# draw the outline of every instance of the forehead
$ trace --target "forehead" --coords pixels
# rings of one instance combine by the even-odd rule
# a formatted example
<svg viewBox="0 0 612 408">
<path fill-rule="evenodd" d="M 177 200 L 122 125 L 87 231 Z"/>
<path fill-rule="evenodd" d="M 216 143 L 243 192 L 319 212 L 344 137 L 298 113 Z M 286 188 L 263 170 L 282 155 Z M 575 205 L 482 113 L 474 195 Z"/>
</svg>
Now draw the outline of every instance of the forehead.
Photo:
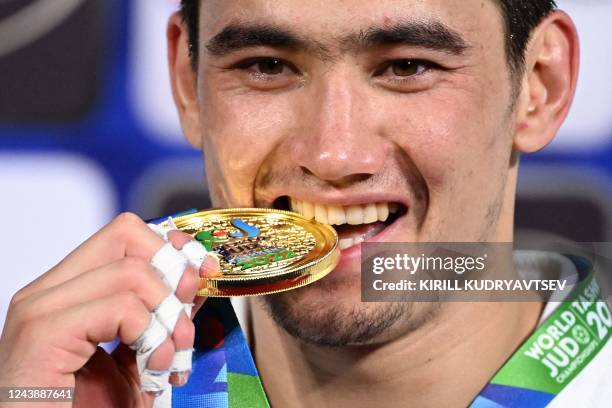
<svg viewBox="0 0 612 408">
<path fill-rule="evenodd" d="M 350 0 L 201 0 L 200 21 L 201 34 L 204 40 L 208 40 L 228 25 L 239 23 L 268 23 L 282 27 L 286 27 L 332 46 L 338 40 L 350 34 L 356 34 L 373 26 L 391 26 L 403 21 L 433 21 L 438 22 L 461 34 L 470 45 L 477 48 L 485 48 L 497 40 L 500 45 L 503 33 L 503 27 L 500 9 L 495 0 L 378 0 L 374 1 Z"/>
</svg>

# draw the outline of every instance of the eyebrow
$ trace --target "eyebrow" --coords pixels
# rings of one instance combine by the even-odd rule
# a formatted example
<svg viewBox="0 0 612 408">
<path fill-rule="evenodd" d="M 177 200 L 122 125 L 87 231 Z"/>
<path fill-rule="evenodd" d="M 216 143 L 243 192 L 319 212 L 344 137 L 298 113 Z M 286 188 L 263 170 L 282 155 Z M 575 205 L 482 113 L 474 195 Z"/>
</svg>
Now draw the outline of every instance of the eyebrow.
<svg viewBox="0 0 612 408">
<path fill-rule="evenodd" d="M 315 41 L 304 39 L 291 31 L 277 26 L 266 24 L 232 24 L 227 26 L 217 34 L 206 44 L 206 48 L 211 55 L 218 56 L 227 54 L 247 48 L 261 46 L 273 47 L 297 50 L 300 49 L 319 49 L 323 47 Z"/>
<path fill-rule="evenodd" d="M 456 55 L 460 55 L 470 48 L 467 42 L 460 34 L 438 21 L 401 21 L 393 25 L 385 26 L 373 26 L 355 33 L 350 33 L 337 40 L 343 51 L 368 49 L 378 46 L 405 45 L 430 49 Z M 303 37 L 289 29 L 269 24 L 256 24 L 234 23 L 225 27 L 206 44 L 206 48 L 212 56 L 221 56 L 247 48 L 260 46 L 299 50 L 313 51 L 323 56 L 331 56 L 331 51 L 324 43 L 311 39 Z"/>
<path fill-rule="evenodd" d="M 386 27 L 372 27 L 355 35 L 350 35 L 344 40 L 349 46 L 361 48 L 369 48 L 374 46 L 397 45 L 406 45 L 430 49 L 456 55 L 464 53 L 469 47 L 467 41 L 457 32 L 438 21 L 405 21 L 394 25 Z"/>
</svg>

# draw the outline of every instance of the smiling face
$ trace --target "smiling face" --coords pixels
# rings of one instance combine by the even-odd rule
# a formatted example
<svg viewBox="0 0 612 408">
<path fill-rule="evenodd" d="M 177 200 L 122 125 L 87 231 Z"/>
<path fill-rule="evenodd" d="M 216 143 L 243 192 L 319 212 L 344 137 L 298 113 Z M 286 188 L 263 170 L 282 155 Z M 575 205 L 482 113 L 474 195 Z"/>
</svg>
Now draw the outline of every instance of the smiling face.
<svg viewBox="0 0 612 408">
<path fill-rule="evenodd" d="M 192 143 L 203 148 L 210 191 L 216 207 L 288 207 L 321 221 L 336 224 L 343 250 L 341 264 L 326 278 L 316 284 L 281 295 L 265 297 L 274 318 L 290 332 L 306 340 L 324 344 L 349 344 L 375 342 L 400 334 L 432 313 L 431 306 L 403 304 L 360 304 L 359 242 L 501 241 L 511 241 L 515 172 L 512 156 L 512 139 L 515 125 L 511 82 L 504 49 L 502 16 L 494 1 L 487 0 L 421 0 L 341 1 L 203 0 L 200 13 L 200 55 L 198 65 L 198 126 L 186 133 Z"/>
</svg>

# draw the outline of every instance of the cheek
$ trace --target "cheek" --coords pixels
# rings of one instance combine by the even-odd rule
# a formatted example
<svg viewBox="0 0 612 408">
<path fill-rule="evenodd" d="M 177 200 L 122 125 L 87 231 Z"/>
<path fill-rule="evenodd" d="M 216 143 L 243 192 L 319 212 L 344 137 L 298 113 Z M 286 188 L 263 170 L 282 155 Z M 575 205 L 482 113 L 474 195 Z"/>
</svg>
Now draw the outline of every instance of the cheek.
<svg viewBox="0 0 612 408">
<path fill-rule="evenodd" d="M 507 170 L 511 146 L 506 128 L 507 100 L 493 89 L 486 93 L 481 85 L 470 89 L 454 89 L 417 98 L 410 102 L 402 113 L 396 116 L 397 128 L 389 130 L 389 134 L 395 134 L 394 139 L 413 163 L 424 183 L 428 196 L 426 219 L 422 226 L 422 232 L 431 239 L 470 239 L 476 240 L 485 235 L 487 226 L 482 224 L 491 210 L 499 201 Z M 461 237 L 455 236 L 456 231 L 461 231 Z"/>
<path fill-rule="evenodd" d="M 242 91 L 221 89 L 210 86 L 205 87 L 207 94 L 202 105 L 203 128 L 205 144 L 205 155 L 209 183 L 224 191 L 226 205 L 245 206 L 253 205 L 253 188 L 258 172 L 279 143 L 290 131 L 290 124 L 295 122 L 292 114 L 284 98 L 272 95 L 259 95 Z"/>
<path fill-rule="evenodd" d="M 479 87 L 475 86 L 473 88 L 449 89 L 417 96 L 402 103 L 403 109 L 397 113 L 396 118 L 386 123 L 395 123 L 396 127 L 388 132 L 405 153 L 411 159 L 425 181 L 430 192 L 444 191 L 456 188 L 459 181 L 473 176 L 477 169 L 487 170 L 499 163 L 492 158 L 499 158 L 502 137 L 500 124 L 503 120 L 502 103 L 478 92 Z"/>
</svg>

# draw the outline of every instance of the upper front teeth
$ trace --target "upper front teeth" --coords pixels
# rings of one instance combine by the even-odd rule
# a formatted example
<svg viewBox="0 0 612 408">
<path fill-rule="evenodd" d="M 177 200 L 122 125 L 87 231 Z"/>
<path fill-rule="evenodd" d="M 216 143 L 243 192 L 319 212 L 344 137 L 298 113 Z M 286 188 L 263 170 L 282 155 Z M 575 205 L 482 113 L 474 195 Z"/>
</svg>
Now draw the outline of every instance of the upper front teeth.
<svg viewBox="0 0 612 408">
<path fill-rule="evenodd" d="M 317 204 L 292 198 L 290 198 L 290 205 L 292 210 L 301 214 L 307 218 L 315 218 L 317 221 L 334 225 L 339 225 L 346 224 L 355 225 L 373 223 L 379 221 L 386 221 L 390 213 L 395 213 L 398 209 L 397 203 L 389 203 L 385 202 L 360 205 L 344 206 L 329 206 L 321 204 Z"/>
<path fill-rule="evenodd" d="M 338 206 L 329 206 L 326 211 L 327 217 L 327 223 L 334 225 L 339 225 L 347 223 L 347 215 L 343 208 Z M 320 208 L 325 208 L 322 206 L 316 206 Z M 325 212 L 325 210 L 320 210 L 320 212 Z"/>
</svg>

